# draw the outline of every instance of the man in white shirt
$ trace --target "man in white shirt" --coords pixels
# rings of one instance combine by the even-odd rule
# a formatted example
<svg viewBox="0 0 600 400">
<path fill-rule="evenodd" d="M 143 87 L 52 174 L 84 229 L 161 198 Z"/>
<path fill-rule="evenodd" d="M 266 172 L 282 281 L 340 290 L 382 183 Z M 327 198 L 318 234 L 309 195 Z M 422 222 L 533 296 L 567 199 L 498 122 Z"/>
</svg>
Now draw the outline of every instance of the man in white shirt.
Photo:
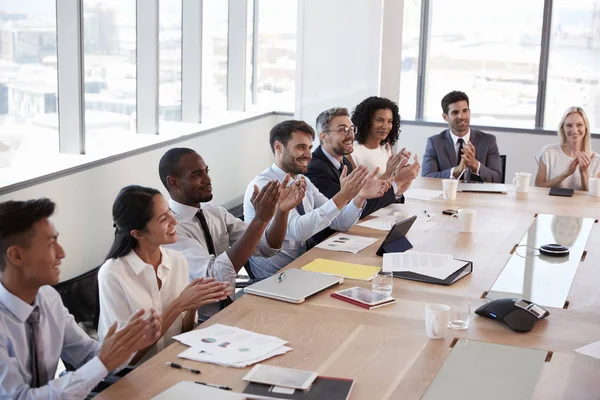
<svg viewBox="0 0 600 400">
<path fill-rule="evenodd" d="M 425 152 L 423 159 L 422 176 L 438 178 L 462 177 L 465 181 L 488 182 L 498 183 L 503 181 L 501 165 L 499 152 L 495 136 L 476 130 L 470 130 L 470 117 L 469 98 L 464 92 L 454 91 L 445 95 L 441 102 L 444 120 L 448 122 L 449 129 L 428 138 Z"/>
<path fill-rule="evenodd" d="M 73 317 L 64 306 L 59 294 L 50 286 L 59 283 L 60 263 L 65 254 L 57 240 L 58 234 L 49 219 L 54 212 L 55 204 L 46 198 L 28 201 L 10 201 L 0 204 L 0 398 L 22 399 L 83 398 L 111 371 L 123 366 L 134 356 L 135 352 L 151 344 L 160 336 L 162 318 L 151 309 L 150 318 L 144 319 L 144 309 L 135 313 L 125 327 L 116 332 L 116 323 L 112 325 L 102 345 L 92 339 L 78 326 Z M 78 368 L 54 380 L 59 357 Z"/>
<path fill-rule="evenodd" d="M 248 185 L 244 200 L 244 214 L 246 222 L 256 218 L 257 212 L 250 200 L 255 186 L 262 187 L 274 179 L 281 181 L 289 174 L 294 183 L 305 182 L 306 190 L 304 198 L 297 207 L 289 212 L 288 219 L 287 233 L 280 253 L 270 258 L 252 256 L 249 263 L 256 278 L 266 278 L 296 259 L 306 248 L 306 240 L 327 227 L 340 231 L 347 231 L 358 221 L 367 199 L 381 197 L 389 188 L 389 182 L 377 179 L 378 168 L 371 175 L 365 166 L 360 166 L 348 175 L 346 166 L 344 166 L 340 176 L 340 189 L 330 200 L 323 195 L 304 174 L 312 157 L 312 142 L 315 137 L 314 131 L 306 122 L 290 120 L 279 123 L 270 131 L 270 144 L 276 161 L 260 174 Z"/>
<path fill-rule="evenodd" d="M 177 221 L 177 242 L 168 246 L 183 253 L 189 263 L 190 279 L 205 277 L 212 277 L 219 281 L 235 284 L 236 275 L 252 254 L 271 257 L 279 252 L 286 232 L 289 210 L 294 208 L 301 200 L 304 194 L 304 186 L 300 183 L 286 187 L 289 177 L 283 185 L 274 180 L 261 189 L 252 190 L 251 201 L 257 210 L 257 217 L 249 223 L 236 218 L 223 208 L 212 203 L 212 184 L 208 173 L 209 169 L 201 156 L 191 149 L 185 148 L 174 148 L 165 153 L 159 162 L 159 175 L 170 196 L 169 205 Z M 218 306 L 205 306 L 199 310 L 200 315 L 209 316 L 219 311 Z"/>
</svg>

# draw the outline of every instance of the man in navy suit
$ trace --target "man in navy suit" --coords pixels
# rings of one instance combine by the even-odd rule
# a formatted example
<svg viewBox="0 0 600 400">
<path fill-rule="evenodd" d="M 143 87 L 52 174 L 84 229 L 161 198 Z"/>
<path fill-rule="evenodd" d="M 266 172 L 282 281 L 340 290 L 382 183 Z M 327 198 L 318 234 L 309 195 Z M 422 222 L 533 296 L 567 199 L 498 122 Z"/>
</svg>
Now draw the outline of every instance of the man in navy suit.
<svg viewBox="0 0 600 400">
<path fill-rule="evenodd" d="M 345 165 L 348 174 L 353 170 L 353 166 L 344 155 L 352 154 L 355 130 L 346 108 L 332 108 L 321 113 L 317 118 L 316 126 L 321 144 L 314 151 L 306 175 L 322 194 L 331 199 L 340 189 L 340 174 Z M 418 173 L 420 167 L 416 155 L 413 163 L 409 164 L 408 153 L 403 153 L 402 159 L 397 168 L 388 190 L 381 197 L 368 199 L 361 214 L 362 218 L 396 201 L 403 202 L 402 192 L 406 191 Z M 332 234 L 334 230 L 328 228 L 313 236 L 314 244 L 318 243 Z"/>
<path fill-rule="evenodd" d="M 503 182 L 499 152 L 495 136 L 476 130 L 470 130 L 470 119 L 469 98 L 464 92 L 454 91 L 445 95 L 441 102 L 444 120 L 448 123 L 449 129 L 428 138 L 427 144 L 423 160 L 422 176 L 438 178 L 457 178 L 462 175 L 465 181 L 492 182 Z"/>
</svg>

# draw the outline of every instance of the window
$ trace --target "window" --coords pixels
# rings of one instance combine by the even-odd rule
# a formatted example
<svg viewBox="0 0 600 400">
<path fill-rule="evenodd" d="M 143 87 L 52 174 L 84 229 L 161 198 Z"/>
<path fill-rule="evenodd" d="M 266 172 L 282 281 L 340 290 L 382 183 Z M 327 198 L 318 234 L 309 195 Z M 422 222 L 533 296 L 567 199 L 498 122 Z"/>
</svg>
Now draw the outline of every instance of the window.
<svg viewBox="0 0 600 400">
<path fill-rule="evenodd" d="M 253 33 L 258 36 L 258 50 L 257 59 L 253 61 L 253 66 L 257 68 L 256 75 L 257 82 L 254 86 L 256 103 L 262 107 L 282 111 L 293 110 L 295 97 L 296 47 L 297 13 L 297 0 L 259 0 L 258 19 L 258 32 Z"/>
<path fill-rule="evenodd" d="M 432 0 L 430 34 L 428 46 L 424 114 L 425 119 L 431 121 L 443 121 L 440 101 L 445 94 L 453 90 L 465 91 L 470 98 L 471 122 L 475 124 L 514 127 L 535 128 L 535 122 L 544 2 L 540 0 L 533 1 L 511 0 L 500 2 L 491 2 L 476 0 Z"/>
<path fill-rule="evenodd" d="M 182 0 L 159 0 L 159 7 L 159 119 L 170 121 L 181 121 L 181 80 L 182 34 Z"/>
<path fill-rule="evenodd" d="M 203 0 L 203 21 L 204 25 L 203 29 L 202 46 L 202 107 L 204 111 L 203 116 L 212 112 L 221 112 L 227 110 L 227 80 L 228 58 L 228 1 L 216 0 Z"/>
<path fill-rule="evenodd" d="M 402 33 L 402 51 L 401 84 L 402 90 L 400 91 L 399 108 L 402 119 L 416 119 L 416 100 L 418 73 L 419 49 L 421 5 L 422 0 L 405 0 Z"/>
<path fill-rule="evenodd" d="M 565 110 L 571 106 L 580 106 L 584 108 L 589 118 L 592 130 L 598 132 L 600 127 L 600 0 L 554 0 L 550 45 L 548 73 L 544 120 L 544 127 L 550 130 L 556 130 L 559 122 Z"/>
<path fill-rule="evenodd" d="M 0 2 L 0 187 L 8 183 L 8 179 L 19 179 L 21 174 L 26 177 L 32 167 L 32 160 L 58 154 L 57 54 L 56 33 L 56 5 L 54 0 L 22 0 Z M 6 172 L 9 166 L 13 166 L 10 173 Z"/>
<path fill-rule="evenodd" d="M 84 62 L 86 149 L 87 153 L 103 147 L 104 143 L 118 143 L 125 136 L 136 132 L 136 0 L 83 0 Z"/>
</svg>

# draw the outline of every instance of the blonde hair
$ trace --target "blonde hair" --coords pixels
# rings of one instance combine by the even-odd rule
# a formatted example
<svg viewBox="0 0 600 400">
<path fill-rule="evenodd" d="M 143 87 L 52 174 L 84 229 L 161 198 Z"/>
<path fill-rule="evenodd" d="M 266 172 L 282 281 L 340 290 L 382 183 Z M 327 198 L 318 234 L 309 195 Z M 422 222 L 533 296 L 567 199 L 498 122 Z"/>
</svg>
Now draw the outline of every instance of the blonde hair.
<svg viewBox="0 0 600 400">
<path fill-rule="evenodd" d="M 585 135 L 583 143 L 583 150 L 587 155 L 591 155 L 591 150 L 590 127 L 589 122 L 586 114 L 583 108 L 576 106 L 572 106 L 567 109 L 563 115 L 560 121 L 558 128 L 558 135 L 560 139 L 560 145 L 562 146 L 566 144 L 566 135 L 564 129 L 564 125 L 567 117 L 574 113 L 578 113 L 582 118 L 584 122 L 585 126 Z"/>
</svg>

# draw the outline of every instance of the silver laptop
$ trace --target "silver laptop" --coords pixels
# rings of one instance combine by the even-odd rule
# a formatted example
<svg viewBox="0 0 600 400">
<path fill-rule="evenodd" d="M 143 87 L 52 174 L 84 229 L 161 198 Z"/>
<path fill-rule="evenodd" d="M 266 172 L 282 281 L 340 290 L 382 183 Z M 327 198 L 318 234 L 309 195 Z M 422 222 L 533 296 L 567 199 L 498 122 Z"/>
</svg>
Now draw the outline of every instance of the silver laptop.
<svg viewBox="0 0 600 400">
<path fill-rule="evenodd" d="M 344 279 L 343 277 L 302 270 L 303 269 L 290 268 L 261 281 L 246 287 L 244 291 L 251 294 L 298 304 L 304 302 L 306 298 L 334 285 L 343 283 Z"/>
<path fill-rule="evenodd" d="M 490 183 L 459 183 L 457 190 L 459 192 L 471 192 L 494 193 L 507 193 L 507 189 L 505 184 Z"/>
</svg>

